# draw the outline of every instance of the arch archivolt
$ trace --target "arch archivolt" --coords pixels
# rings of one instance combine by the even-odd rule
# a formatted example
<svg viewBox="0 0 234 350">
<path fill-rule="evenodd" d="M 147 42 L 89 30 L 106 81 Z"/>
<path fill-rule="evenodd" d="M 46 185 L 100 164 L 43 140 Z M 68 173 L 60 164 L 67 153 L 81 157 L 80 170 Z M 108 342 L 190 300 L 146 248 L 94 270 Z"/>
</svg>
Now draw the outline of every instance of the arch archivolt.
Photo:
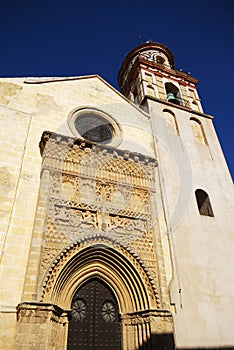
<svg viewBox="0 0 234 350">
<path fill-rule="evenodd" d="M 121 247 L 111 240 L 96 237 L 72 245 L 64 250 L 53 262 L 47 271 L 42 286 L 42 302 L 49 302 L 58 306 L 65 310 L 70 309 L 72 299 L 75 293 L 80 286 L 91 278 L 97 277 L 105 282 L 112 290 L 119 304 L 120 313 L 129 313 L 143 310 L 156 309 L 160 308 L 160 302 L 156 287 L 151 276 L 147 268 L 137 255 L 136 253 L 131 252 L 129 248 L 125 247 Z"/>
</svg>

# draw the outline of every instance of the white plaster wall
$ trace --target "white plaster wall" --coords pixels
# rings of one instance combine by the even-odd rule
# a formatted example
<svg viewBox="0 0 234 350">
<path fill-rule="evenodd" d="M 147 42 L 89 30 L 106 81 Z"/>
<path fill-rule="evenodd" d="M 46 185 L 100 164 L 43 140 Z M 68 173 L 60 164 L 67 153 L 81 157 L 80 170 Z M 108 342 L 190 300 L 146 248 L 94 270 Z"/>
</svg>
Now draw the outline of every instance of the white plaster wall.
<svg viewBox="0 0 234 350">
<path fill-rule="evenodd" d="M 163 184 L 168 211 L 168 220 L 171 231 L 171 247 L 173 252 L 175 277 L 170 286 L 172 302 L 176 305 L 176 312 L 174 316 L 175 326 L 175 339 L 177 347 L 222 347 L 234 345 L 233 317 L 234 303 L 234 256 L 233 252 L 234 242 L 233 215 L 234 211 L 233 196 L 233 184 L 219 143 L 212 123 L 212 119 L 191 113 L 175 107 L 168 108 L 176 114 L 180 137 L 174 138 L 164 134 L 160 125 L 162 112 L 165 105 L 151 101 L 150 107 L 151 112 L 156 121 L 155 126 L 158 137 L 164 140 L 158 143 L 159 163 L 165 178 Z M 194 192 L 199 188 L 205 190 L 209 195 L 215 217 L 201 216 L 198 210 Z M 197 144 L 193 135 L 189 119 L 194 116 L 202 122 L 208 145 Z M 185 151 L 189 157 L 189 164 L 184 164 L 184 171 L 179 172 L 178 180 L 178 170 L 181 166 L 180 162 L 173 167 L 172 162 L 168 161 L 171 155 L 176 164 L 179 159 L 174 151 L 176 147 L 182 158 Z M 177 225 L 173 226 L 171 217 L 177 206 L 182 208 L 181 218 L 177 220 Z M 177 202 L 179 194 L 183 192 L 183 188 L 186 189 L 181 201 Z M 183 208 L 183 199 L 187 206 Z"/>
</svg>

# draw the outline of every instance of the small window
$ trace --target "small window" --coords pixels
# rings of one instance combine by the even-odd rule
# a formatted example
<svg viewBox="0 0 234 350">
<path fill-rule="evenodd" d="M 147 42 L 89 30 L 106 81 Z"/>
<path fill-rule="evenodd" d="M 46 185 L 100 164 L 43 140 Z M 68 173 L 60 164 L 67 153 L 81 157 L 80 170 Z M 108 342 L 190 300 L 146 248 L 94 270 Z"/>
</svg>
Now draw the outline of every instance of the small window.
<svg viewBox="0 0 234 350">
<path fill-rule="evenodd" d="M 204 131 L 203 127 L 201 123 L 198 119 L 192 117 L 191 119 L 190 117 L 191 126 L 193 131 L 194 137 L 196 142 L 200 144 L 207 144 L 207 142 Z"/>
<path fill-rule="evenodd" d="M 165 59 L 161 56 L 156 56 L 156 62 L 160 64 L 163 64 L 165 61 Z"/>
<path fill-rule="evenodd" d="M 210 201 L 208 194 L 204 191 L 200 189 L 197 189 L 195 192 L 195 194 L 197 202 L 198 207 L 200 214 L 201 215 L 213 217 L 214 216 Z"/>
</svg>

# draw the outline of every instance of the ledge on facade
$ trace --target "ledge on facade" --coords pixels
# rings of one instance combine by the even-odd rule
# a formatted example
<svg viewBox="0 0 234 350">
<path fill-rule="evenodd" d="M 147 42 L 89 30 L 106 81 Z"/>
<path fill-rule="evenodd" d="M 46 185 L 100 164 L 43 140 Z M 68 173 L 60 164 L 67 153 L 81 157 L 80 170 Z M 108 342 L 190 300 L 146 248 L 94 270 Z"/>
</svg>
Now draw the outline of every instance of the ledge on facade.
<svg viewBox="0 0 234 350">
<path fill-rule="evenodd" d="M 146 61 L 148 65 L 149 65 L 153 68 L 158 68 L 158 70 L 163 71 L 168 74 L 172 75 L 178 78 L 180 78 L 196 85 L 197 85 L 198 81 L 199 80 L 193 77 L 188 73 L 181 70 L 178 70 L 164 65 L 159 63 L 153 62 L 148 60 L 144 57 L 139 57 L 139 63 L 143 63 Z"/>
<path fill-rule="evenodd" d="M 147 95 L 148 96 L 144 96 L 144 97 L 139 105 L 139 108 L 143 107 L 146 108 L 144 104 L 147 100 L 148 99 L 159 102 L 168 106 L 174 107 L 188 112 L 188 111 L 192 113 L 209 119 L 213 119 L 215 117 L 210 115 L 209 115 L 202 112 L 197 111 L 192 109 L 192 108 L 184 106 L 178 104 L 172 103 L 166 100 L 163 100 L 153 96 Z"/>
<path fill-rule="evenodd" d="M 137 311 L 123 315 L 123 318 L 128 318 L 143 317 L 172 317 L 172 315 L 171 311 L 163 309 L 148 309 L 150 310 L 145 310 Z"/>
<path fill-rule="evenodd" d="M 128 95 L 130 88 L 129 82 L 131 82 L 136 79 L 136 77 L 139 72 L 141 66 L 146 64 L 153 69 L 156 69 L 157 73 L 158 74 L 162 74 L 164 73 L 168 75 L 176 77 L 176 79 L 181 79 L 181 82 L 188 82 L 195 85 L 196 86 L 199 80 L 193 77 L 188 73 L 166 66 L 162 64 L 158 63 L 148 60 L 144 57 L 138 56 L 129 70 L 126 77 L 125 81 L 123 81 L 123 77 L 119 80 L 119 84 L 121 92 L 126 96 Z"/>
<path fill-rule="evenodd" d="M 71 311 L 69 310 L 64 310 L 60 307 L 57 305 L 50 303 L 37 302 L 31 301 L 33 302 L 23 302 L 17 305 L 16 309 L 18 314 L 22 310 L 34 310 L 47 311 L 51 311 L 55 313 L 55 314 L 59 316 L 65 313 L 67 313 Z"/>
</svg>

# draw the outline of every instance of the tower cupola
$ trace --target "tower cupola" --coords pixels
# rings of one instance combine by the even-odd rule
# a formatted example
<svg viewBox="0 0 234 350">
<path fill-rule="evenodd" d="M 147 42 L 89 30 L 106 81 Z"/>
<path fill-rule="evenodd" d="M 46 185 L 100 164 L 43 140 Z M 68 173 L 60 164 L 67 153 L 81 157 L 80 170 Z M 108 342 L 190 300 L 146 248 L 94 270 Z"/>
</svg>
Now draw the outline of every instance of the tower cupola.
<svg viewBox="0 0 234 350">
<path fill-rule="evenodd" d="M 118 77 L 118 82 L 122 93 L 128 98 L 136 104 L 140 106 L 144 104 L 148 98 L 153 99 L 157 99 L 163 102 L 192 109 L 197 111 L 202 112 L 202 108 L 200 102 L 197 92 L 196 87 L 198 80 L 190 76 L 190 74 L 176 69 L 173 55 L 169 49 L 164 45 L 160 43 L 152 42 L 147 42 L 136 47 L 127 54 L 121 66 Z"/>
</svg>

